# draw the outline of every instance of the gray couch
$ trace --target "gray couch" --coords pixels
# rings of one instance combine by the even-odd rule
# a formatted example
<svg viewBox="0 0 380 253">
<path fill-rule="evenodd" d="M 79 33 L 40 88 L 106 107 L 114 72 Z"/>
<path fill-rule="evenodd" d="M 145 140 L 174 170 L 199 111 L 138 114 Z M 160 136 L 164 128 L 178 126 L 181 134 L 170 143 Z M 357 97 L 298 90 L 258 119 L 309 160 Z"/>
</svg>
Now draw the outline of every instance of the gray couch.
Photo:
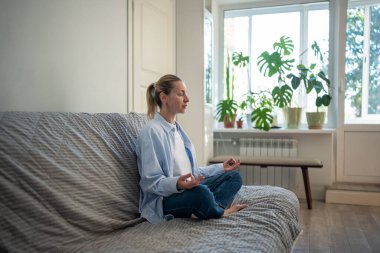
<svg viewBox="0 0 380 253">
<path fill-rule="evenodd" d="M 175 219 L 155 226 L 139 217 L 138 208 L 139 190 L 138 185 L 139 177 L 136 165 L 135 140 L 140 130 L 146 122 L 145 116 L 133 113 L 125 114 L 49 113 L 14 112 L 0 112 L 0 252 L 209 252 L 290 252 L 295 241 L 301 230 L 298 222 L 299 202 L 293 193 L 282 188 L 267 186 L 243 186 L 234 201 L 238 203 L 247 203 L 249 207 L 229 217 L 211 220 L 185 219 Z"/>
</svg>

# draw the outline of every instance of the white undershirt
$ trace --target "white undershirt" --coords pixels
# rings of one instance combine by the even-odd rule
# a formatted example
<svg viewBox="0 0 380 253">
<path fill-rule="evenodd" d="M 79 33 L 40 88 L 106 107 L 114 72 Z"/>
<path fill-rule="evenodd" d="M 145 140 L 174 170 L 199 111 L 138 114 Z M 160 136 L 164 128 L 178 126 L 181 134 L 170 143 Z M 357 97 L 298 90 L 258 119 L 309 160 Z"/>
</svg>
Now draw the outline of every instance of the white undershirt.
<svg viewBox="0 0 380 253">
<path fill-rule="evenodd" d="M 175 131 L 175 146 L 174 150 L 175 150 L 174 158 L 175 158 L 173 174 L 174 176 L 178 176 L 193 172 L 192 171 L 191 168 L 191 164 L 188 156 L 186 152 L 183 140 L 177 129 Z"/>
</svg>

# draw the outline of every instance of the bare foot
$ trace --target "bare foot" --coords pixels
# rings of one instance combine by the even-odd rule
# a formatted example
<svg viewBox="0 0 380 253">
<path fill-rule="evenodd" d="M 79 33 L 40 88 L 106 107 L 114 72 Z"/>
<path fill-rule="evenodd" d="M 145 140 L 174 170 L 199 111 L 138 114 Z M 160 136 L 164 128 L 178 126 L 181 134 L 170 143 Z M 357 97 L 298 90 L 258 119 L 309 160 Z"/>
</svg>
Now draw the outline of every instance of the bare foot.
<svg viewBox="0 0 380 253">
<path fill-rule="evenodd" d="M 245 204 L 235 204 L 237 205 L 233 205 L 227 209 L 225 209 L 223 216 L 228 216 L 245 208 L 249 205 Z"/>
</svg>

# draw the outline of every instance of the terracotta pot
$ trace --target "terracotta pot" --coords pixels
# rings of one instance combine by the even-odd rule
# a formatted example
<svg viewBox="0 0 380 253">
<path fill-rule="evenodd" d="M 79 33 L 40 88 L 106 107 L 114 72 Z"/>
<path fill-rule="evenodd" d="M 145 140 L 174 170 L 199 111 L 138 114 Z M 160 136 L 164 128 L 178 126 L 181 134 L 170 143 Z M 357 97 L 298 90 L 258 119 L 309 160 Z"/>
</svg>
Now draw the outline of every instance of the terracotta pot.
<svg viewBox="0 0 380 253">
<path fill-rule="evenodd" d="M 236 122 L 237 124 L 237 128 L 243 128 L 243 122 L 244 121 L 240 120 Z"/>
<path fill-rule="evenodd" d="M 224 127 L 227 128 L 234 128 L 236 116 L 236 114 L 233 115 L 233 119 L 231 122 L 230 115 L 225 115 L 224 120 Z"/>
</svg>

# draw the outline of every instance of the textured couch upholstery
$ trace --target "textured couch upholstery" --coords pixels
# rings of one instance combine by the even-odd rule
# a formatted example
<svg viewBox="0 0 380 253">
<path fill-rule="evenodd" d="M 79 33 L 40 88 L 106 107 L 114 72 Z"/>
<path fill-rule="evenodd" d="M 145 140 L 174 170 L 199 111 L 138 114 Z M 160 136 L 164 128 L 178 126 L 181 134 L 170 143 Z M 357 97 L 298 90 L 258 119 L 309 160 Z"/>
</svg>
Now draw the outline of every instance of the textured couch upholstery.
<svg viewBox="0 0 380 253">
<path fill-rule="evenodd" d="M 146 116 L 134 113 L 124 114 L 48 113 L 16 112 L 0 112 L 0 252 L 249 252 L 290 252 L 294 241 L 301 231 L 298 221 L 299 204 L 295 194 L 282 188 L 267 186 L 244 186 L 236 197 L 235 202 L 246 203 L 250 206 L 233 216 L 216 220 L 176 219 L 155 226 L 139 217 L 138 208 L 139 190 L 138 185 L 139 177 L 136 164 L 135 141 L 137 135 L 146 122 Z"/>
</svg>

